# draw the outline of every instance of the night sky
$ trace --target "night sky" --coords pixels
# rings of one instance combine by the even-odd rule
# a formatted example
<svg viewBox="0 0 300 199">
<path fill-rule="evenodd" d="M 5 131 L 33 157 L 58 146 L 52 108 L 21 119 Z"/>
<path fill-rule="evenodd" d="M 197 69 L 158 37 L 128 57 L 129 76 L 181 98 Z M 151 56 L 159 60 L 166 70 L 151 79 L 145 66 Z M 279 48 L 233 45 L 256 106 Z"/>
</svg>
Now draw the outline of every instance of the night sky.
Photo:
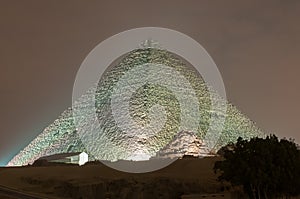
<svg viewBox="0 0 300 199">
<path fill-rule="evenodd" d="M 0 165 L 5 164 L 14 155 L 23 148 L 33 139 L 48 125 L 56 119 L 62 111 L 71 106 L 72 100 L 72 89 L 76 73 L 87 54 L 99 43 L 110 36 L 125 30 L 138 27 L 153 26 L 169 28 L 185 33 L 199 42 L 208 52 L 214 60 L 222 74 L 229 100 L 254 121 L 267 133 L 274 133 L 280 137 L 295 138 L 296 142 L 300 143 L 299 119 L 300 109 L 300 77 L 300 1 L 237 1 L 191 1 L 174 0 L 162 1 L 96 1 L 58 0 L 32 1 L 0 0 L 0 108 Z"/>
</svg>

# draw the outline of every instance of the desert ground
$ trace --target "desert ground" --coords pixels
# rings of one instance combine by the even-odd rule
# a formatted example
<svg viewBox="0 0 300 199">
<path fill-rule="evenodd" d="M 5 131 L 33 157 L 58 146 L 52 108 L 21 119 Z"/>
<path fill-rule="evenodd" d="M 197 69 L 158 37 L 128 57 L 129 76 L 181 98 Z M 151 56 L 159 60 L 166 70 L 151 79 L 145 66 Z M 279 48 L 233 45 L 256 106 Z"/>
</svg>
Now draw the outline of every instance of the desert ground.
<svg viewBox="0 0 300 199">
<path fill-rule="evenodd" d="M 58 164 L 18 167 L 0 168 L 0 186 L 4 186 L 23 193 L 33 194 L 42 198 L 90 198 L 124 198 L 128 199 L 143 198 L 147 199 L 160 198 L 179 198 L 183 195 L 194 194 L 202 194 L 225 193 L 228 186 L 217 181 L 217 176 L 213 171 L 213 166 L 215 161 L 221 159 L 217 157 L 211 158 L 185 158 L 177 160 L 170 165 L 162 169 L 152 172 L 136 174 L 123 172 L 115 170 L 99 162 L 89 163 L 83 166 Z"/>
</svg>

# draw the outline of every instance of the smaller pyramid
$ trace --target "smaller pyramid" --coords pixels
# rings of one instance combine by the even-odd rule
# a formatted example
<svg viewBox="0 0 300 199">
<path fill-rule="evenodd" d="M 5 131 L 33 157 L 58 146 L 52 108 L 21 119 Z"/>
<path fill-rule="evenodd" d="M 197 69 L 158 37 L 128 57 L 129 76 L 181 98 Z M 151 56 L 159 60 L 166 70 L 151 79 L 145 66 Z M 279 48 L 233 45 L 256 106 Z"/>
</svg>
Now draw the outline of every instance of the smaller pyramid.
<svg viewBox="0 0 300 199">
<path fill-rule="evenodd" d="M 202 157 L 211 156 L 212 154 L 208 147 L 205 144 L 202 140 L 200 140 L 194 132 L 186 131 L 182 131 L 175 135 L 171 142 L 169 143 L 159 151 L 157 152 L 156 157 L 157 158 L 171 158 L 169 159 L 177 158 L 181 158 L 185 156 Z"/>
</svg>

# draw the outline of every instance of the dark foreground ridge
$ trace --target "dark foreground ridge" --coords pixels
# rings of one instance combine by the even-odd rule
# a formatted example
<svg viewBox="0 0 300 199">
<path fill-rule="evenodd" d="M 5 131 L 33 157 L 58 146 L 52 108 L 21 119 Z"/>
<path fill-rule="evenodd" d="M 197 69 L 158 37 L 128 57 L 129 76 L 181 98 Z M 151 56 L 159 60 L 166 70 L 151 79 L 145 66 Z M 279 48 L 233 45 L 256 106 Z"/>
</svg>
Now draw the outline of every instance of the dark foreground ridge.
<svg viewBox="0 0 300 199">
<path fill-rule="evenodd" d="M 136 199 L 140 198 L 147 199 L 161 198 L 166 199 L 173 199 L 187 197 L 193 194 L 197 194 L 208 195 L 212 194 L 220 196 L 224 198 L 241 198 L 242 191 L 236 190 L 232 190 L 228 185 L 222 184 L 216 180 L 218 176 L 214 173 L 213 168 L 215 161 L 220 160 L 220 157 L 201 158 L 185 157 L 176 161 L 167 167 L 163 169 L 153 172 L 138 174 L 127 173 L 118 171 L 110 168 L 99 162 L 91 162 L 83 166 L 69 165 L 53 163 L 45 163 L 34 166 L 7 168 L 0 169 L 0 176 L 1 174 L 0 184 L 18 190 L 23 193 L 32 193 L 44 196 L 40 198 L 58 198 L 87 199 L 99 198 L 122 199 Z"/>
<path fill-rule="evenodd" d="M 26 193 L 10 188 L 4 186 L 0 186 L 0 198 L 11 199 L 18 199 L 22 198 L 23 199 L 45 199 L 45 197 L 43 197 L 36 195 Z"/>
</svg>

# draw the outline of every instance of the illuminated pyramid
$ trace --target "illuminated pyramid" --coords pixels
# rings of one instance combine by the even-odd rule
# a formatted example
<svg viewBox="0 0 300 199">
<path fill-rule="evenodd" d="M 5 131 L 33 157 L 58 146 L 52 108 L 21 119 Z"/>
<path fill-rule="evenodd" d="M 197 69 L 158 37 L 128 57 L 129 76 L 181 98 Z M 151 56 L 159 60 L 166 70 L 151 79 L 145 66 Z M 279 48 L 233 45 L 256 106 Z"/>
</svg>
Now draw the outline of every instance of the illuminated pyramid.
<svg viewBox="0 0 300 199">
<path fill-rule="evenodd" d="M 234 142 L 238 137 L 242 137 L 246 139 L 256 136 L 261 136 L 262 132 L 253 122 L 232 105 L 225 101 L 216 92 L 211 92 L 197 71 L 184 60 L 178 56 L 165 50 L 154 48 L 142 48 L 133 51 L 121 57 L 119 61 L 108 69 L 95 88 L 91 88 L 87 93 L 79 98 L 75 104 L 78 107 L 84 106 L 89 99 L 95 97 L 95 102 L 96 113 L 99 124 L 96 128 L 90 129 L 91 133 L 86 129 L 84 133 L 85 139 L 82 139 L 83 134 L 78 133 L 82 128 L 87 129 L 89 122 L 83 122 L 79 125 L 75 125 L 74 117 L 72 111 L 72 107 L 66 110 L 51 124 L 47 127 L 26 147 L 15 156 L 7 165 L 13 166 L 29 164 L 41 157 L 59 153 L 76 152 L 86 151 L 92 158 L 104 160 L 132 159 L 137 154 L 147 158 L 153 157 L 159 151 L 172 141 L 178 132 L 183 131 L 190 131 L 189 126 L 181 126 L 182 120 L 180 116 L 182 105 L 171 90 L 164 86 L 150 83 L 146 83 L 135 91 L 130 98 L 122 98 L 129 103 L 129 112 L 119 113 L 119 115 L 130 118 L 135 122 L 135 127 L 125 120 L 120 124 L 115 121 L 111 105 L 115 87 L 123 76 L 129 71 L 139 66 L 147 64 L 149 71 L 155 66 L 165 65 L 185 77 L 195 92 L 195 96 L 188 92 L 184 85 L 177 82 L 176 86 L 178 91 L 182 93 L 183 97 L 188 103 L 190 99 L 195 98 L 199 104 L 199 115 L 194 117 L 192 112 L 188 113 L 193 123 L 198 121 L 195 134 L 200 140 L 204 140 L 210 124 L 220 117 L 224 117 L 225 121 L 221 135 L 216 135 L 216 143 L 212 150 L 216 150 L 230 142 Z M 150 110 L 163 111 L 166 115 L 158 114 L 160 118 L 154 118 L 158 121 L 165 121 L 164 125 L 156 132 L 148 136 L 142 133 L 145 126 L 151 124 L 153 128 L 157 127 L 151 123 L 152 115 Z M 211 111 L 212 103 L 211 98 L 216 99 L 217 103 L 226 104 L 227 108 L 226 112 L 221 111 Z M 146 71 L 140 74 L 136 73 L 132 80 L 149 75 Z M 123 90 L 130 89 L 132 85 L 130 81 L 121 85 Z M 164 109 L 151 109 L 155 104 L 159 104 Z M 172 81 L 166 77 L 170 74 L 164 74 L 166 79 L 161 80 L 167 82 Z M 124 128 L 127 129 L 133 133 L 124 133 Z M 75 119 L 81 118 L 77 114 Z M 126 126 L 121 129 L 120 125 Z"/>
</svg>

